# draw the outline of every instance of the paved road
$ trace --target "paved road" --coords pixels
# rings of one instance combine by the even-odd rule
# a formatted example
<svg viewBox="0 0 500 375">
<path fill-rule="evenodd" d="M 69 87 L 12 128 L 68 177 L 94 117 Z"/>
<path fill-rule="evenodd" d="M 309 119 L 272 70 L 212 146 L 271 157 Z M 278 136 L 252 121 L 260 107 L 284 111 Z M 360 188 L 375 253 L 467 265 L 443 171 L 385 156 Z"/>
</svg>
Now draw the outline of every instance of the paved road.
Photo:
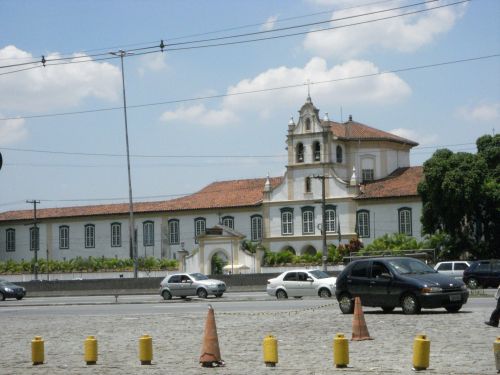
<svg viewBox="0 0 500 375">
<path fill-rule="evenodd" d="M 368 330 L 374 340 L 349 343 L 350 367 L 345 370 L 335 369 L 332 363 L 332 341 L 335 333 L 344 332 L 349 338 L 352 331 L 352 315 L 341 314 L 335 301 L 313 298 L 300 300 L 278 301 L 273 300 L 233 301 L 212 301 L 215 309 L 222 357 L 226 362 L 226 368 L 214 370 L 200 368 L 198 363 L 206 314 L 206 301 L 143 303 L 117 303 L 75 305 L 17 306 L 9 301 L 0 308 L 2 323 L 2 344 L 0 348 L 0 374 L 161 374 L 172 373 L 195 374 L 269 374 L 328 374 L 344 372 L 351 374 L 414 374 L 411 369 L 412 344 L 416 333 L 425 332 L 431 340 L 431 362 L 428 374 L 496 374 L 492 350 L 492 343 L 500 331 L 483 325 L 495 303 L 492 298 L 474 298 L 458 314 L 449 314 L 442 309 L 425 311 L 420 315 L 406 316 L 399 312 L 384 314 L 378 309 L 364 308 Z M 271 332 L 279 339 L 280 362 L 274 371 L 263 366 L 262 359 L 262 339 Z M 152 366 L 140 366 L 137 357 L 138 338 L 145 332 L 153 336 L 154 358 Z M 87 335 L 96 335 L 99 343 L 99 360 L 97 366 L 86 366 L 83 361 L 83 341 Z M 34 367 L 30 362 L 30 340 L 37 334 L 45 339 L 46 364 Z"/>
</svg>

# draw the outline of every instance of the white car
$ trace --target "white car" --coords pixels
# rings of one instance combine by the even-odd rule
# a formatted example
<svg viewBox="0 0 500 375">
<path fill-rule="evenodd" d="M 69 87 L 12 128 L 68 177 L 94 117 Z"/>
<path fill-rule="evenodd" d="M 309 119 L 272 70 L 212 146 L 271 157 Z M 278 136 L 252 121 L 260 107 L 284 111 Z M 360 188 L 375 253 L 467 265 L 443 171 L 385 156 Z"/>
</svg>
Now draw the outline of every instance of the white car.
<svg viewBox="0 0 500 375">
<path fill-rule="evenodd" d="M 278 299 L 284 299 L 290 297 L 299 298 L 305 296 L 319 296 L 323 298 L 331 298 L 335 293 L 335 289 L 336 277 L 332 277 L 320 270 L 314 270 L 298 269 L 284 272 L 277 277 L 268 280 L 266 292 L 271 296 L 274 296 Z"/>
<path fill-rule="evenodd" d="M 445 262 L 440 262 L 435 265 L 434 269 L 439 272 L 453 278 L 462 280 L 464 270 L 470 266 L 472 262 L 464 261 L 443 261 Z"/>
</svg>

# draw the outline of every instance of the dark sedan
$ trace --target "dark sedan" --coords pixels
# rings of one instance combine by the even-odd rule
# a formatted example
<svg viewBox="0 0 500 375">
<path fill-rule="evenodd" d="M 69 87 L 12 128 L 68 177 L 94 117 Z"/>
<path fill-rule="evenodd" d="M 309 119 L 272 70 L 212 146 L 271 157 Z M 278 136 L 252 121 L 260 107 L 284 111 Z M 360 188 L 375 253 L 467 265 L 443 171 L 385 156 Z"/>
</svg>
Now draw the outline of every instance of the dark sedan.
<svg viewBox="0 0 500 375">
<path fill-rule="evenodd" d="M 21 300 L 26 294 L 26 289 L 23 287 L 12 283 L 6 280 L 2 279 L 0 279 L 0 300 L 4 300 L 7 298 L 16 298 L 17 300 Z"/>
<path fill-rule="evenodd" d="M 337 278 L 336 287 L 336 296 L 342 313 L 352 313 L 354 308 L 353 303 L 353 297 L 360 297 L 362 305 L 366 306 L 381 307 L 386 313 L 400 306 L 405 314 L 415 314 L 420 312 L 421 308 L 438 308 L 443 307 L 450 312 L 458 312 L 467 301 L 469 293 L 463 282 L 439 273 L 418 259 L 403 257 L 391 257 L 389 258 L 376 258 L 357 260 L 350 263 Z"/>
<path fill-rule="evenodd" d="M 472 289 L 483 287 L 490 287 L 497 288 L 500 284 L 500 260 L 493 259 L 491 260 L 481 260 L 473 262 L 470 267 L 465 270 L 463 274 L 463 281 Z"/>
</svg>

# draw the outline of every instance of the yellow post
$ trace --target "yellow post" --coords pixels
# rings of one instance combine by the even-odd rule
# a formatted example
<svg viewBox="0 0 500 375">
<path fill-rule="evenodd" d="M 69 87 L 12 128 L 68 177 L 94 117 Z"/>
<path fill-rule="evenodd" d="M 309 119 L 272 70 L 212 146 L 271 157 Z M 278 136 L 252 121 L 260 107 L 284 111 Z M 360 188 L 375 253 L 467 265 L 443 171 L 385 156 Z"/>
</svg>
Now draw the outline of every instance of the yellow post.
<svg viewBox="0 0 500 375">
<path fill-rule="evenodd" d="M 346 368 L 349 363 L 349 352 L 348 341 L 343 333 L 337 333 L 333 341 L 333 353 L 334 363 L 337 368 Z"/>
<path fill-rule="evenodd" d="M 89 336 L 85 339 L 84 344 L 84 361 L 85 361 L 87 365 L 95 365 L 97 361 L 98 355 L 98 348 L 97 341 L 95 337 L 96 336 Z"/>
<path fill-rule="evenodd" d="M 430 344 L 430 340 L 428 340 L 425 334 L 419 334 L 414 338 L 413 353 L 413 368 L 418 371 L 427 369 L 429 366 Z"/>
<path fill-rule="evenodd" d="M 151 365 L 152 357 L 153 359 L 152 337 L 146 334 L 139 338 L 139 359 L 141 363 L 141 365 Z"/>
<path fill-rule="evenodd" d="M 31 343 L 32 359 L 33 365 L 38 365 L 43 364 L 44 360 L 44 342 L 41 336 L 35 336 Z"/>
<path fill-rule="evenodd" d="M 275 367 L 278 362 L 278 343 L 276 337 L 269 335 L 264 338 L 263 343 L 263 353 L 264 361 L 267 367 Z"/>
<path fill-rule="evenodd" d="M 497 372 L 500 372 L 500 336 L 497 336 L 497 337 L 493 344 L 493 348 L 495 360 L 496 368 Z"/>
</svg>

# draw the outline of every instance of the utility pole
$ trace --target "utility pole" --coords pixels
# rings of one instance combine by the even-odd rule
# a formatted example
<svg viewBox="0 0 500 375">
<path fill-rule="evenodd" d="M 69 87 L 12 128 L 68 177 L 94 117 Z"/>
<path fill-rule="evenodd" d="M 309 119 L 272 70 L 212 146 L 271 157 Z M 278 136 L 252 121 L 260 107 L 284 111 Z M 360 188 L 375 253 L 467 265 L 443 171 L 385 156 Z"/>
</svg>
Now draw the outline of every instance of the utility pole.
<svg viewBox="0 0 500 375">
<path fill-rule="evenodd" d="M 327 267 L 326 263 L 327 259 L 327 255 L 326 232 L 326 225 L 325 227 L 326 219 L 326 211 L 325 180 L 332 177 L 323 175 L 313 175 L 313 178 L 321 180 L 322 188 L 322 198 L 321 202 L 322 208 L 322 267 L 323 271 L 327 271 Z"/>
<path fill-rule="evenodd" d="M 121 61 L 122 86 L 123 96 L 124 119 L 125 127 L 126 149 L 127 162 L 128 178 L 129 200 L 129 223 L 130 245 L 130 255 L 133 259 L 134 269 L 134 278 L 138 278 L 138 262 L 137 245 L 135 239 L 135 229 L 133 207 L 132 193 L 131 174 L 130 161 L 129 144 L 128 129 L 127 116 L 126 93 L 125 88 L 124 67 L 123 58 L 129 54 L 125 50 L 120 50 L 117 52 L 111 52 L 112 55 L 119 56 Z"/>
<path fill-rule="evenodd" d="M 35 240 L 34 241 L 34 279 L 38 281 L 38 258 L 39 238 L 39 234 L 37 224 L 37 204 L 41 202 L 38 200 L 26 200 L 26 203 L 33 204 L 34 208 L 34 215 L 33 226 L 34 234 L 32 239 L 30 235 L 30 247 L 31 245 L 31 241 Z"/>
</svg>

